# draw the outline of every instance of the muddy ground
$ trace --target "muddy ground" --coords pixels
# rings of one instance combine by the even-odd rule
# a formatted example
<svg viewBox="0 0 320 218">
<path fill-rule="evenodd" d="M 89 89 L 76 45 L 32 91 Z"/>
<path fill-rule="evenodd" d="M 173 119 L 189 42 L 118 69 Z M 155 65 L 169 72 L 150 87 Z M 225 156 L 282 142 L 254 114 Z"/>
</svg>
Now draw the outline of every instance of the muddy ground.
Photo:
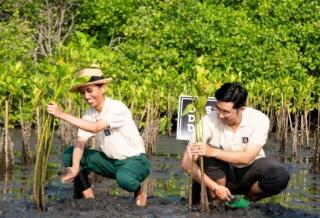
<svg viewBox="0 0 320 218">
<path fill-rule="evenodd" d="M 0 205 L 0 217 L 12 217 L 16 218 L 27 217 L 72 217 L 76 218 L 81 217 L 160 217 L 215 217 L 228 218 L 232 217 L 243 218 L 277 217 L 296 218 L 309 218 L 320 217 L 318 214 L 292 209 L 286 208 L 278 204 L 261 204 L 257 203 L 246 209 L 231 209 L 223 207 L 216 208 L 208 213 L 192 212 L 188 212 L 185 199 L 181 199 L 180 202 L 176 202 L 156 197 L 150 196 L 147 207 L 142 208 L 135 206 L 134 202 L 132 197 L 122 196 L 111 196 L 105 193 L 99 193 L 95 199 L 89 200 L 79 199 L 81 200 L 73 200 L 69 199 L 56 202 L 50 202 L 47 206 L 47 210 L 43 212 L 39 212 L 35 210 L 34 206 L 27 202 L 23 204 L 13 199 L 3 200 Z M 19 205 L 19 209 L 15 207 Z"/>
<path fill-rule="evenodd" d="M 22 169 L 17 167 L 10 179 L 6 180 L 6 177 L 1 177 L 0 182 L 0 217 L 10 217 L 14 218 L 31 217 L 118 217 L 218 217 L 224 218 L 231 217 L 241 218 L 242 217 L 251 217 L 255 218 L 264 217 L 311 218 L 320 217 L 320 201 L 319 192 L 320 179 L 319 175 L 314 175 L 309 172 L 310 163 L 305 163 L 307 159 L 303 158 L 294 162 L 283 162 L 292 174 L 292 178 L 288 187 L 284 193 L 267 201 L 252 204 L 250 208 L 242 209 L 233 209 L 227 208 L 223 205 L 214 208 L 208 213 L 188 212 L 187 197 L 188 177 L 180 170 L 179 163 L 184 146 L 182 142 L 178 143 L 174 138 L 160 138 L 157 144 L 157 156 L 151 158 L 152 170 L 145 187 L 148 193 L 148 205 L 143 208 L 135 206 L 134 200 L 132 195 L 120 189 L 114 181 L 108 179 L 104 179 L 95 183 L 94 188 L 96 195 L 96 199 L 86 200 L 82 199 L 78 200 L 73 200 L 72 195 L 72 184 L 62 184 L 56 173 L 64 167 L 60 164 L 55 164 L 60 162 L 59 154 L 53 153 L 50 158 L 53 164 L 49 166 L 48 173 L 48 181 L 46 185 L 47 209 L 43 212 L 38 211 L 32 201 L 32 167 L 29 169 Z M 269 149 L 267 154 L 277 156 L 277 153 Z"/>
</svg>

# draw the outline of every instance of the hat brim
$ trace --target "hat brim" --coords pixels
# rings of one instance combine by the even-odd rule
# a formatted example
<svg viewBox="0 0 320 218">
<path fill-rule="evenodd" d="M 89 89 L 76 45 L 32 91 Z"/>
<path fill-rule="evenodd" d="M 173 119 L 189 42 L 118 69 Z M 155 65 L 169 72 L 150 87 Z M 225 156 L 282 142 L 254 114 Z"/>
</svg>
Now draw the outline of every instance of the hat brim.
<svg viewBox="0 0 320 218">
<path fill-rule="evenodd" d="M 99 80 L 86 83 L 80 84 L 78 84 L 69 89 L 69 92 L 79 92 L 79 88 L 86 86 L 91 85 L 106 84 L 113 80 L 112 78 L 105 78 L 107 79 L 103 79 Z"/>
</svg>

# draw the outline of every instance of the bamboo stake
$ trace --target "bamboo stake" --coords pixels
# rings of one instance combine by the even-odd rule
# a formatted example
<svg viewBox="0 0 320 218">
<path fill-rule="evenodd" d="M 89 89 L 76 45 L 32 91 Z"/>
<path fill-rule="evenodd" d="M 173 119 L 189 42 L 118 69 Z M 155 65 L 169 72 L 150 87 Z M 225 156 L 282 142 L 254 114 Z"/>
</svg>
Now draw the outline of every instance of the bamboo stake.
<svg viewBox="0 0 320 218">
<path fill-rule="evenodd" d="M 50 150 L 53 139 L 54 133 L 54 120 L 52 116 L 48 114 L 43 114 L 44 118 L 41 125 L 42 126 L 41 130 L 38 134 L 37 150 L 35 166 L 35 171 L 33 179 L 33 199 L 36 204 L 37 208 L 42 211 L 45 209 L 44 188 L 45 180 L 46 176 L 47 166 L 49 155 Z"/>
<path fill-rule="evenodd" d="M 200 156 L 200 160 L 201 178 L 201 212 L 207 212 L 209 211 L 208 198 L 207 193 L 207 189 L 205 184 L 204 175 L 204 163 L 203 156 Z M 202 122 L 200 126 L 201 130 L 201 134 L 202 136 L 203 129 L 203 125 Z"/>
<path fill-rule="evenodd" d="M 208 212 L 209 210 L 208 199 L 207 195 L 207 191 L 204 179 L 204 169 L 203 156 L 199 156 L 200 160 L 201 180 L 201 205 L 201 212 Z M 203 125 L 202 118 L 198 111 L 195 111 L 195 123 L 196 129 L 195 127 L 196 135 L 196 141 L 199 142 L 204 141 L 202 140 L 203 136 Z"/>
<path fill-rule="evenodd" d="M 191 172 L 189 173 L 190 177 L 189 184 L 189 191 L 188 206 L 189 211 L 193 210 L 192 209 L 192 204 L 193 192 L 192 194 L 193 186 L 193 176 L 192 176 L 194 165 L 194 155 L 192 155 L 191 164 Z"/>
<path fill-rule="evenodd" d="M 40 113 L 40 109 L 38 105 L 36 108 L 37 125 L 37 133 L 39 137 L 39 133 L 41 128 L 41 119 L 40 115 L 41 117 Z"/>
</svg>

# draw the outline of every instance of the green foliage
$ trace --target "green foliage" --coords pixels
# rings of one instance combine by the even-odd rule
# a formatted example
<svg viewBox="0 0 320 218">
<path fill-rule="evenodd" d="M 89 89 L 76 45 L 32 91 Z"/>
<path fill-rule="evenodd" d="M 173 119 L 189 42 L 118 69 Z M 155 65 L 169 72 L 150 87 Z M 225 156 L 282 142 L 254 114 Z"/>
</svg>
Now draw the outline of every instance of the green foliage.
<svg viewBox="0 0 320 218">
<path fill-rule="evenodd" d="M 1 76 L 0 103 L 8 96 L 12 96 L 12 111 L 11 122 L 16 122 L 18 99 L 23 96 L 31 109 L 37 102 L 31 94 L 38 91 L 34 84 L 52 84 L 48 79 L 59 75 L 54 72 L 63 72 L 62 67 L 63 63 L 68 68 L 67 72 L 73 75 L 76 70 L 94 63 L 100 64 L 106 76 L 115 78 L 106 94 L 124 101 L 131 109 L 140 128 L 144 128 L 146 101 L 159 102 L 159 112 L 164 119 L 167 115 L 168 96 L 173 96 L 173 109 L 176 113 L 178 94 L 186 94 L 193 95 L 201 91 L 197 85 L 195 73 L 204 69 L 208 72 L 206 77 L 214 92 L 224 82 L 241 82 L 249 90 L 250 104 L 265 110 L 271 107 L 278 111 L 284 101 L 294 111 L 300 110 L 309 111 L 314 109 L 320 92 L 319 82 L 320 60 L 319 52 L 320 41 L 319 37 L 320 1 L 286 0 L 264 0 L 260 1 L 240 0 L 236 1 L 224 0 L 216 1 L 176 0 L 156 1 L 112 0 L 108 1 L 94 0 L 68 0 L 70 4 L 74 3 L 76 12 L 75 27 L 68 40 L 55 49 L 52 56 L 39 61 L 41 63 L 33 63 L 33 50 L 37 47 L 34 38 L 37 20 L 44 20 L 43 11 L 46 6 L 44 1 L 9 1 L 3 3 L 0 14 L 0 47 L 0 66 Z M 196 60 L 202 55 L 202 66 L 195 70 Z M 22 63 L 19 73 L 12 73 L 18 63 Z M 50 5 L 59 6 L 63 1 L 48 1 Z M 170 124 L 161 119 L 161 129 Z M 68 88 L 64 88 L 64 92 L 68 94 Z M 67 96 L 76 99 L 75 95 Z M 202 85 L 206 89 L 209 85 Z"/>
<path fill-rule="evenodd" d="M 28 93 L 28 89 L 30 84 L 29 77 L 32 71 L 32 51 L 34 48 L 35 44 L 32 38 L 33 31 L 28 21 L 19 18 L 17 14 L 14 14 L 10 20 L 6 21 L 0 21 L 0 30 L 1 34 L 0 39 L 0 114 L 4 113 L 4 109 L 1 105 L 4 105 L 5 100 L 9 100 L 10 114 L 9 119 L 16 121 L 18 120 L 19 102 L 19 96 L 24 96 L 29 102 L 31 97 Z M 0 124 L 1 120 L 3 116 L 0 117 Z"/>
<path fill-rule="evenodd" d="M 145 5 L 151 4 L 154 1 L 146 0 L 114 0 L 110 1 L 96 0 L 83 0 L 79 9 L 77 15 L 79 22 L 78 29 L 91 35 L 92 36 L 97 36 L 99 40 L 97 43 L 107 45 L 111 39 L 115 39 L 119 37 L 119 41 L 121 41 L 121 37 L 123 37 L 123 30 L 127 21 L 131 16 L 135 14 L 137 9 Z"/>
<path fill-rule="evenodd" d="M 128 105 L 140 129 L 148 127 L 146 112 L 151 103 L 159 115 L 159 128 L 162 133 L 171 123 L 167 120 L 172 118 L 169 111 L 176 115 L 179 94 L 194 95 L 196 103 L 186 110 L 196 110 L 202 114 L 206 98 L 225 82 L 240 82 L 249 90 L 249 104 L 264 111 L 278 111 L 285 106 L 292 113 L 307 113 L 315 109 L 320 95 L 320 34 L 320 0 L 221 0 L 217 1 L 201 0 L 69 0 L 65 1 L 19 0 L 8 0 L 1 3 L 0 12 L 0 97 L 0 124 L 3 116 L 3 102 L 9 99 L 10 109 L 10 124 L 19 124 L 19 99 L 24 101 L 24 119 L 33 120 L 36 107 L 44 108 L 50 100 L 54 100 L 63 105 L 65 99 L 72 99 L 75 105 L 82 108 L 82 104 L 75 94 L 69 94 L 69 88 L 77 82 L 74 80 L 77 70 L 95 63 L 101 67 L 105 75 L 114 79 L 108 86 L 107 95 L 120 99 Z M 42 195 L 48 156 L 50 151 L 50 135 L 47 131 L 39 142 L 43 147 L 39 146 L 36 173 L 42 175 L 34 182 L 36 195 Z M 50 37 L 56 35 L 47 32 L 47 38 L 41 43 L 49 43 L 48 47 L 54 49 L 46 56 L 35 58 L 39 49 L 40 25 L 45 25 L 48 30 L 66 33 L 71 26 L 75 12 L 74 26 L 68 38 L 57 43 Z M 63 15 L 65 19 L 59 31 L 56 24 L 47 27 L 51 21 L 59 21 L 62 6 L 71 6 Z M 44 121 L 45 128 L 53 129 L 55 124 L 49 116 Z M 39 199 L 40 208 L 44 209 L 44 197 Z"/>
</svg>

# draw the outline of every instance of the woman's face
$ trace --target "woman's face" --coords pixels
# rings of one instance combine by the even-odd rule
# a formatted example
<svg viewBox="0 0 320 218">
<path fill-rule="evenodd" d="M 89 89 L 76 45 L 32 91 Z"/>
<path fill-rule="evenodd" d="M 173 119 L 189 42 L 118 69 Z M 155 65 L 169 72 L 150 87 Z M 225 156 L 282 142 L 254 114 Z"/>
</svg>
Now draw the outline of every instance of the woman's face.
<svg viewBox="0 0 320 218">
<path fill-rule="evenodd" d="M 101 111 L 103 107 L 104 100 L 105 86 L 91 85 L 87 85 L 89 86 L 86 86 L 79 88 L 79 92 L 80 94 L 83 98 L 90 106 L 95 108 L 97 111 Z"/>
</svg>

